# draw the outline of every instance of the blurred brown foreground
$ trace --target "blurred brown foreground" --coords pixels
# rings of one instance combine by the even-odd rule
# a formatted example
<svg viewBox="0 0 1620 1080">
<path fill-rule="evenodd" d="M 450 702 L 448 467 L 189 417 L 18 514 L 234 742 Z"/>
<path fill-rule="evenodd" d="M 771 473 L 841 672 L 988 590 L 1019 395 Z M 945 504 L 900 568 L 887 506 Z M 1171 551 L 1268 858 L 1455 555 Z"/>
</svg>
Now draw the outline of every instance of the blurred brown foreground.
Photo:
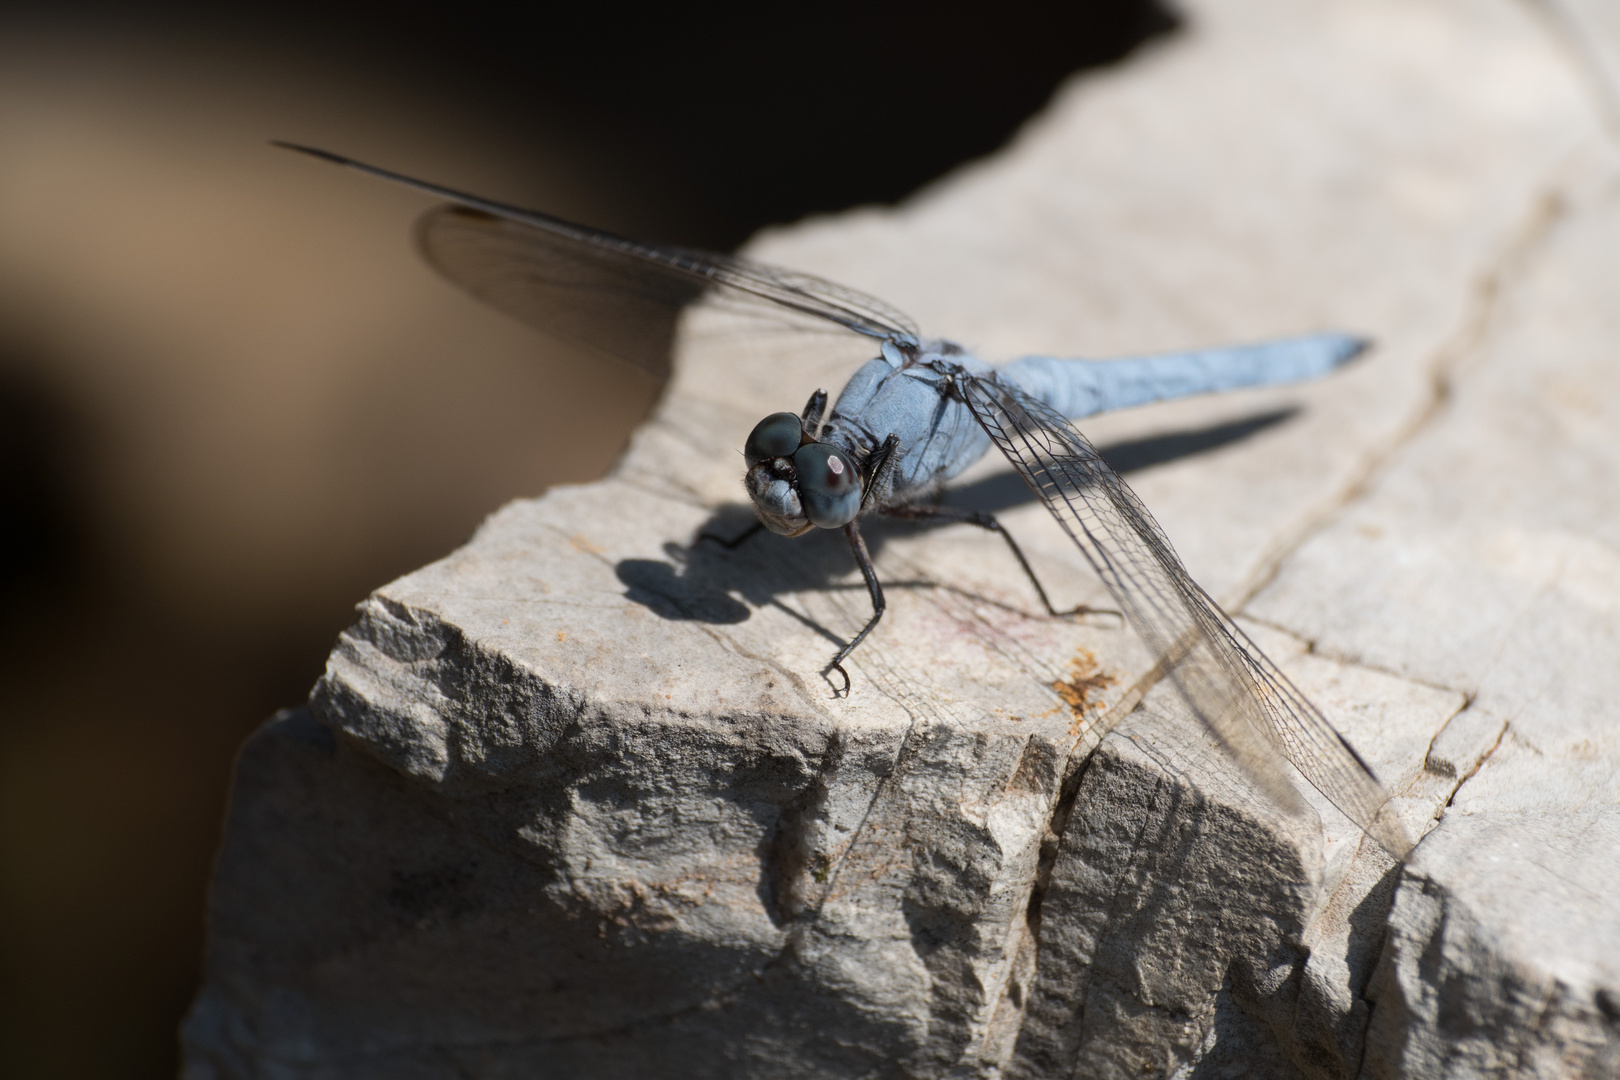
<svg viewBox="0 0 1620 1080">
<path fill-rule="evenodd" d="M 0 430 L 7 501 L 0 820 L 7 984 L 0 1072 L 10 1077 L 172 1074 L 174 1026 L 194 987 L 205 881 L 235 746 L 273 707 L 303 698 L 351 604 L 375 585 L 455 547 L 486 513 L 512 497 L 600 474 L 657 392 L 647 379 L 578 362 L 443 285 L 411 255 L 408 228 L 423 201 L 266 148 L 264 137 L 291 132 L 593 220 L 627 217 L 552 161 L 525 160 L 430 101 L 316 72 L 289 93 L 261 57 L 9 38 L 0 64 Z"/>
</svg>

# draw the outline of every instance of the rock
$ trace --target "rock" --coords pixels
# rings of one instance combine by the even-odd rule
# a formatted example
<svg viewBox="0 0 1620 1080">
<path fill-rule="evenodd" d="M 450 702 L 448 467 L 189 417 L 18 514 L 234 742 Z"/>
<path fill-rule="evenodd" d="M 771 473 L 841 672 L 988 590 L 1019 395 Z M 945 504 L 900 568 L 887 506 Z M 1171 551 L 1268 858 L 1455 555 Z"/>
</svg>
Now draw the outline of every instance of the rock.
<svg viewBox="0 0 1620 1080">
<path fill-rule="evenodd" d="M 1370 1077 L 1432 1076 L 1612 1077 L 1620 1074 L 1620 929 L 1614 916 L 1614 897 L 1620 893 L 1620 813 L 1612 805 L 1556 814 L 1502 812 L 1449 814 L 1404 869 L 1390 917 L 1385 959 L 1368 994 L 1375 1002 L 1364 1074 Z"/>
<path fill-rule="evenodd" d="M 1439 738 L 1428 752 L 1427 771 L 1462 781 L 1441 822 L 1401 874 L 1375 999 L 1367 1065 L 1368 1076 L 1612 1076 L 1620 1064 L 1620 922 L 1612 916 L 1620 872 L 1620 747 L 1613 704 L 1620 696 L 1620 541 L 1611 494 L 1620 487 L 1620 453 L 1611 434 L 1620 422 L 1620 380 L 1611 361 L 1620 323 L 1612 292 L 1620 276 L 1620 157 L 1612 145 L 1574 155 L 1549 192 L 1548 210 L 1536 234 L 1503 269 L 1470 346 L 1449 372 L 1444 406 L 1345 515 L 1302 547 L 1248 610 L 1314 640 L 1322 654 L 1465 694 L 1470 706 L 1447 726 L 1492 749 L 1481 761 Z"/>
<path fill-rule="evenodd" d="M 1523 441 L 1551 433 L 1507 422 L 1502 404 L 1567 398 L 1592 463 L 1605 462 L 1606 401 L 1488 359 L 1510 318 L 1496 311 L 1551 235 L 1549 205 L 1608 190 L 1605 137 L 1568 57 L 1530 14 L 1507 2 L 1198 4 L 1181 39 L 1064 91 L 1012 146 L 890 211 L 861 211 L 763 235 L 752 253 L 873 291 L 984 354 L 1132 352 L 1338 326 L 1372 334 L 1376 354 L 1332 382 L 1159 407 L 1086 425 L 1175 539 L 1190 568 L 1377 768 L 1415 836 L 1441 819 L 1403 871 L 1310 791 L 1308 812 L 1286 817 L 1258 796 L 1160 685 L 1129 715 L 1118 705 L 1152 660 L 1111 618 L 1045 619 L 998 538 L 965 529 L 875 528 L 870 538 L 891 606 L 850 666 L 855 693 L 836 700 L 816 671 L 867 615 L 867 599 L 839 537 L 764 538 L 728 552 L 695 537 L 744 526 L 737 449 L 758 417 L 837 386 L 863 352 L 761 364 L 768 339 L 727 337 L 715 313 L 694 313 L 664 403 L 608 480 L 507 505 L 461 550 L 377 591 L 340 639 L 308 707 L 275 718 L 244 748 L 212 895 L 206 984 L 184 1029 L 188 1076 L 1356 1076 L 1413 1075 L 1441 1059 L 1459 1075 L 1491 1075 L 1498 1028 L 1535 1023 L 1534 988 L 1558 988 L 1557 1024 L 1523 1044 L 1600 1064 L 1612 966 L 1543 964 L 1524 933 L 1546 878 L 1521 872 L 1502 904 L 1468 859 L 1467 815 L 1595 813 L 1612 810 L 1612 748 L 1595 720 L 1613 665 L 1591 675 L 1614 630 L 1606 600 L 1561 623 L 1608 571 L 1595 517 L 1602 468 L 1528 470 Z M 1001 515 L 1063 604 L 1107 604 L 1060 532 L 987 462 L 955 497 Z M 1573 911 L 1549 940 L 1597 925 L 1614 857 L 1597 826 L 1549 835 L 1547 850 L 1598 865 L 1559 900 Z M 1502 541 L 1469 469 L 1488 460 L 1493 493 L 1531 484 Z M 1602 283 L 1563 278 L 1563 320 L 1593 320 Z M 1529 512 L 1585 492 L 1584 510 L 1551 524 Z M 1540 710 L 1574 718 L 1549 743 L 1527 719 Z M 1531 990 L 1498 1009 L 1501 971 Z M 1583 737 L 1594 756 L 1559 793 Z M 1505 651 L 1516 618 L 1539 636 Z M 1453 1002 L 1485 1026 L 1457 1031 Z"/>
</svg>

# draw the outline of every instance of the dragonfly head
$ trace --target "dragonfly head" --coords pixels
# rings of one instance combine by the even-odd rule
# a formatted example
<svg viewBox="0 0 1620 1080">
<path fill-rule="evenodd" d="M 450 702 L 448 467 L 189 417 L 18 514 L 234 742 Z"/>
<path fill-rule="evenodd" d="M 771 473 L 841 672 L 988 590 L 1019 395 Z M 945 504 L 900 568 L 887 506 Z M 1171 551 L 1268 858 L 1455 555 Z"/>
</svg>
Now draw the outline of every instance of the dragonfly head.
<svg viewBox="0 0 1620 1080">
<path fill-rule="evenodd" d="M 801 535 L 813 527 L 840 528 L 854 519 L 860 511 L 863 480 L 858 467 L 842 450 L 813 440 L 796 414 L 784 412 L 771 415 L 756 425 L 747 442 L 744 454 L 749 466 L 745 484 L 761 521 L 773 532 L 789 537 Z"/>
</svg>

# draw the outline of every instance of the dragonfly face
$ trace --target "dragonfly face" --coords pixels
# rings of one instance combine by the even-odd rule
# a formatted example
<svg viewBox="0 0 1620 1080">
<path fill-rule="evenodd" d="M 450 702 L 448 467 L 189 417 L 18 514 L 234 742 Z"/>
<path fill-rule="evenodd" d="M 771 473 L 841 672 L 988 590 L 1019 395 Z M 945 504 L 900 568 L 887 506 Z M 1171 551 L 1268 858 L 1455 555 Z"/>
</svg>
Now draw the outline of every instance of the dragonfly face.
<svg viewBox="0 0 1620 1080">
<path fill-rule="evenodd" d="M 744 453 L 749 466 L 745 484 L 763 524 L 774 533 L 791 537 L 801 535 L 813 527 L 841 528 L 855 519 L 861 507 L 863 480 L 855 464 L 841 449 L 812 440 L 798 415 L 784 412 L 771 415 L 756 425 L 747 442 Z"/>
</svg>

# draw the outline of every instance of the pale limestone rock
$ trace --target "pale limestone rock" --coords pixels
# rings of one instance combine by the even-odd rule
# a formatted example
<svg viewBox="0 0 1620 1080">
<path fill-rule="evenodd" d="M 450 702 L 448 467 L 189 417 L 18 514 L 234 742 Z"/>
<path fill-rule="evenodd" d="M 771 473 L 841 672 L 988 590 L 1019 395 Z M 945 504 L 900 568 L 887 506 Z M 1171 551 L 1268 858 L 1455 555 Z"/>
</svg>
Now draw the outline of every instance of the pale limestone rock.
<svg viewBox="0 0 1620 1080">
<path fill-rule="evenodd" d="M 1553 814 L 1526 812 L 1448 814 L 1404 869 L 1390 918 L 1386 957 L 1369 992 L 1375 1002 L 1364 1075 L 1371 1077 L 1612 1077 L 1620 1075 L 1620 922 L 1614 915 L 1620 884 L 1620 809 L 1612 806 Z"/>
<path fill-rule="evenodd" d="M 1620 1068 L 1620 911 L 1620 753 L 1615 702 L 1620 699 L 1620 531 L 1614 509 L 1620 482 L 1620 373 L 1612 362 L 1620 324 L 1614 293 L 1620 269 L 1620 155 L 1596 153 L 1569 171 L 1543 237 L 1515 261 L 1434 422 L 1405 448 L 1366 498 L 1303 548 L 1249 610 L 1315 640 L 1321 653 L 1467 694 L 1471 706 L 1446 729 L 1467 727 L 1465 742 L 1492 747 L 1481 763 L 1442 737 L 1429 750 L 1429 772 L 1464 779 L 1445 817 L 1402 874 L 1377 991 L 1367 1070 L 1368 1076 L 1607 1076 Z"/>
<path fill-rule="evenodd" d="M 1099 746 L 1100 715 L 1152 660 L 1112 619 L 1046 620 L 998 539 L 966 529 L 875 528 L 871 538 L 890 613 L 850 665 L 856 692 L 836 701 L 816 673 L 868 606 L 840 538 L 763 539 L 726 554 L 694 536 L 743 525 L 737 449 L 757 418 L 838 384 L 864 351 L 771 367 L 694 317 L 666 401 L 609 480 L 506 506 L 454 555 L 378 590 L 340 641 L 308 710 L 284 714 L 245 748 L 213 894 L 207 984 L 185 1029 L 189 1076 L 1353 1076 L 1362 1066 L 1368 983 L 1383 948 L 1368 1069 L 1409 1076 L 1446 1047 L 1452 997 L 1512 1024 L 1524 1013 L 1492 1008 L 1472 929 L 1529 915 L 1471 876 L 1452 820 L 1532 798 L 1518 813 L 1612 808 L 1610 747 L 1591 712 L 1541 730 L 1525 722 L 1557 692 L 1596 704 L 1613 671 L 1570 683 L 1559 666 L 1613 640 L 1608 602 L 1561 622 L 1608 572 L 1591 517 L 1473 522 L 1465 467 L 1423 473 L 1422 457 L 1496 452 L 1504 491 L 1535 429 L 1467 401 L 1480 305 L 1510 292 L 1504 253 L 1541 244 L 1549 194 L 1603 171 L 1600 127 L 1567 58 L 1528 11 L 1504 1 L 1195 5 L 1183 38 L 1065 90 L 1013 145 L 890 212 L 864 211 L 767 234 L 755 254 L 869 289 L 994 359 L 1025 352 L 1122 353 L 1340 325 L 1378 338 L 1372 358 L 1332 382 L 1104 417 L 1086 429 L 1122 462 L 1153 464 L 1167 432 L 1249 430 L 1211 452 L 1138 469 L 1131 478 L 1204 584 L 1260 620 L 1245 627 L 1374 763 L 1414 835 L 1444 818 L 1404 872 L 1309 791 L 1314 814 L 1285 819 L 1251 792 L 1161 685 Z M 1042 509 L 1016 497 L 987 462 L 960 497 L 1001 514 L 1063 603 L 1107 603 Z M 1573 967 L 1523 967 L 1522 938 L 1497 933 L 1492 963 L 1530 973 L 1527 985 L 1573 987 Z M 1588 1046 L 1606 969 L 1588 964 L 1585 1004 L 1558 1012 L 1558 1029 Z M 1541 635 L 1515 655 L 1480 651 L 1516 618 Z M 1462 980 L 1439 986 L 1412 950 L 1435 940 Z M 1597 757 L 1567 791 L 1545 790 L 1583 740 Z M 1435 530 L 1462 536 L 1456 580 L 1428 556 Z M 1501 401 L 1554 390 L 1498 363 Z M 1560 498 L 1603 469 L 1549 473 L 1540 502 Z M 1403 544 L 1375 551 L 1356 525 L 1364 513 Z M 1562 844 L 1603 864 L 1596 826 Z M 1599 318 L 1574 280 L 1566 318 Z M 1442 412 L 1431 410 L 1437 370 L 1458 387 Z M 1601 911 L 1577 891 L 1562 899 L 1590 921 Z M 1598 405 L 1587 441 L 1614 429 Z M 1591 405 L 1571 378 L 1571 415 Z M 1431 515 L 1436 482 L 1457 488 Z"/>
</svg>

